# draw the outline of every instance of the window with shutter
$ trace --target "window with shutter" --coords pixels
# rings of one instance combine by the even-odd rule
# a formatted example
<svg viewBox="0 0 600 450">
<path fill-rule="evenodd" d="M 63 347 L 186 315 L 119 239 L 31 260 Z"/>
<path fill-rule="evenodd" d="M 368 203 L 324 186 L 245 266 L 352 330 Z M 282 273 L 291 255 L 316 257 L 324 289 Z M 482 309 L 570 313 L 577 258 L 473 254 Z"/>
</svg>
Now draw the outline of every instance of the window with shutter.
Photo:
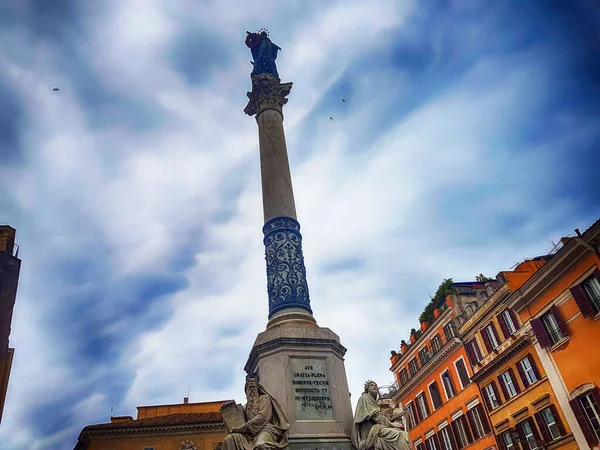
<svg viewBox="0 0 600 450">
<path fill-rule="evenodd" d="M 419 358 L 421 362 L 421 366 L 425 365 L 429 360 L 430 358 L 430 353 L 427 347 L 425 346 L 424 348 L 419 351 Z"/>
<path fill-rule="evenodd" d="M 482 356 L 476 338 L 474 338 L 467 342 L 466 347 L 467 355 L 472 365 L 475 366 L 480 360 L 481 362 Z"/>
<path fill-rule="evenodd" d="M 415 375 L 418 370 L 418 364 L 416 358 L 412 358 L 410 362 L 409 363 L 409 367 L 410 375 L 413 376 Z"/>
<path fill-rule="evenodd" d="M 577 421 L 580 426 L 588 444 L 592 447 L 599 442 L 600 435 L 597 436 L 591 425 L 591 423 L 588 418 L 582 406 L 584 402 L 582 398 L 585 394 L 575 399 L 569 401 L 569 403 Z M 600 423 L 600 419 L 596 421 Z"/>
<path fill-rule="evenodd" d="M 441 407 L 443 403 L 442 402 L 438 387 L 437 382 L 434 381 L 433 383 L 429 385 L 430 396 L 431 396 L 434 409 Z"/>
<path fill-rule="evenodd" d="M 484 333 L 487 337 L 490 347 L 489 351 L 493 350 L 499 346 L 499 339 L 495 329 L 494 325 L 490 323 L 489 325 L 484 328 Z"/>
<path fill-rule="evenodd" d="M 420 393 L 416 398 L 417 409 L 421 420 L 425 419 L 429 414 L 429 409 L 427 403 L 426 398 L 424 393 Z"/>
<path fill-rule="evenodd" d="M 524 441 L 524 448 L 529 448 L 527 449 L 534 450 L 540 448 L 539 442 L 540 440 L 537 430 L 534 425 L 530 418 L 529 418 L 517 424 L 517 428 L 522 432 L 519 433 Z"/>
<path fill-rule="evenodd" d="M 409 429 L 410 429 L 414 428 L 417 424 L 418 422 L 417 417 L 415 413 L 414 407 L 412 402 L 407 403 L 407 411 L 408 423 Z"/>
<path fill-rule="evenodd" d="M 451 434 L 451 430 L 449 426 L 447 426 L 439 430 L 437 434 L 439 443 L 442 450 L 454 450 L 455 448 Z"/>
<path fill-rule="evenodd" d="M 469 376 L 463 359 L 459 359 L 459 360 L 455 362 L 455 367 L 457 371 L 461 385 L 463 389 L 470 383 L 470 378 Z"/>
<path fill-rule="evenodd" d="M 538 381 L 538 377 L 537 370 L 533 369 L 535 364 L 529 354 L 517 363 L 517 369 L 521 378 L 524 387 L 527 387 Z"/>
<path fill-rule="evenodd" d="M 543 348 L 547 348 L 552 346 L 552 342 L 544 324 L 543 323 L 541 318 L 537 318 L 530 321 L 531 326 L 542 349 Z"/>
<path fill-rule="evenodd" d="M 499 319 L 499 323 L 505 338 L 506 339 L 512 335 L 517 331 L 517 325 L 516 318 L 512 312 L 512 311 L 507 309 L 500 314 Z"/>
<path fill-rule="evenodd" d="M 449 400 L 456 395 L 456 393 L 449 370 L 446 370 L 441 376 L 447 400 Z"/>
<path fill-rule="evenodd" d="M 452 424 L 455 438 L 459 448 L 467 447 L 472 441 L 472 436 L 467 423 L 465 416 L 461 416 L 456 419 L 452 421 Z"/>
<path fill-rule="evenodd" d="M 420 443 L 416 445 L 416 450 L 425 450 L 425 448 L 423 444 L 424 443 Z"/>
<path fill-rule="evenodd" d="M 581 312 L 583 317 L 593 316 L 597 313 L 595 306 L 592 302 L 588 296 L 586 291 L 583 285 L 578 285 L 570 288 L 571 294 L 575 300 Z"/>
<path fill-rule="evenodd" d="M 595 443 L 600 443 L 600 411 L 598 399 L 594 396 L 592 391 L 591 391 L 582 395 L 577 398 L 578 402 L 588 424 L 588 429 L 590 429 L 593 434 Z"/>
<path fill-rule="evenodd" d="M 434 354 L 440 351 L 442 347 L 442 343 L 439 334 L 436 334 L 431 340 L 431 345 L 433 354 Z"/>
<path fill-rule="evenodd" d="M 426 444 L 429 450 L 441 450 L 437 442 L 436 443 L 435 435 L 433 435 L 433 436 L 427 439 L 426 440 Z"/>
<path fill-rule="evenodd" d="M 403 385 L 407 383 L 409 378 L 408 375 L 406 368 L 403 368 L 400 372 L 400 380 L 402 385 Z"/>
<path fill-rule="evenodd" d="M 550 440 L 554 440 L 558 439 L 564 435 L 559 426 L 556 419 L 560 417 L 555 417 L 554 413 L 549 407 L 540 411 L 540 415 L 542 418 L 549 435 Z M 542 427 L 539 428 L 542 430 Z"/>
<path fill-rule="evenodd" d="M 514 450 L 517 448 L 514 442 L 510 433 L 510 431 L 505 431 L 507 432 L 502 433 L 499 442 L 501 442 L 506 450 Z"/>
<path fill-rule="evenodd" d="M 493 381 L 487 385 L 483 387 L 484 394 L 483 396 L 487 406 L 490 411 L 494 409 L 500 405 L 500 401 L 498 393 Z"/>
<path fill-rule="evenodd" d="M 514 378 L 511 373 L 511 369 L 508 370 L 500 375 L 500 381 L 502 390 L 506 400 L 510 399 L 518 394 L 517 386 L 515 382 Z"/>
<path fill-rule="evenodd" d="M 557 309 L 553 306 L 551 309 L 551 311 L 542 316 L 542 320 L 545 327 L 549 336 L 552 345 L 556 344 L 565 338 L 566 336 L 563 332 L 562 328 L 559 323 L 558 317 L 553 309 Z"/>
<path fill-rule="evenodd" d="M 482 405 L 478 405 L 474 408 L 473 408 L 467 412 L 467 416 L 472 432 L 474 440 L 478 440 L 484 436 L 489 432 L 489 426 L 482 413 L 481 406 Z"/>
<path fill-rule="evenodd" d="M 595 275 L 589 278 L 583 283 L 583 287 L 592 305 L 595 312 L 600 312 L 600 271 L 596 270 Z"/>
</svg>

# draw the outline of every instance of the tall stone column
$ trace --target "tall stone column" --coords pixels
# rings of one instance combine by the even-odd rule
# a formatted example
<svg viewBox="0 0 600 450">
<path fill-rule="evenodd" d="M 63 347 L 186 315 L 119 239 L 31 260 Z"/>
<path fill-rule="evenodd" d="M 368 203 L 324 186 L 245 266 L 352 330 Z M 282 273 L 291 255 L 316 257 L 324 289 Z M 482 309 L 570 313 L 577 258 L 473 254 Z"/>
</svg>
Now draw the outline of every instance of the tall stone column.
<svg viewBox="0 0 600 450">
<path fill-rule="evenodd" d="M 268 327 L 285 322 L 294 321 L 316 324 L 311 309 L 302 248 L 302 239 L 297 218 L 283 123 L 283 106 L 287 103 L 292 83 L 281 83 L 279 79 L 267 73 L 252 76 L 252 91 L 247 93 L 249 102 L 244 111 L 251 116 L 255 115 L 258 125 L 264 219 L 265 223 L 263 229 L 267 269 L 267 278 L 269 302 L 269 323 Z"/>
<path fill-rule="evenodd" d="M 246 373 L 257 374 L 260 382 L 278 401 L 290 422 L 288 433 L 290 450 L 351 450 L 352 413 L 344 363 L 345 348 L 341 345 L 339 337 L 329 329 L 317 325 L 311 311 L 302 247 L 302 238 L 297 218 L 283 124 L 283 110 L 293 83 L 281 83 L 275 63 L 278 47 L 269 40 L 267 33 L 253 34 L 249 32 L 246 43 L 252 52 L 254 69 L 251 74 L 252 91 L 247 94 L 249 101 L 244 113 L 256 117 L 258 126 L 264 218 L 263 230 L 266 260 L 269 315 L 266 330 L 257 336 L 245 366 Z"/>
</svg>

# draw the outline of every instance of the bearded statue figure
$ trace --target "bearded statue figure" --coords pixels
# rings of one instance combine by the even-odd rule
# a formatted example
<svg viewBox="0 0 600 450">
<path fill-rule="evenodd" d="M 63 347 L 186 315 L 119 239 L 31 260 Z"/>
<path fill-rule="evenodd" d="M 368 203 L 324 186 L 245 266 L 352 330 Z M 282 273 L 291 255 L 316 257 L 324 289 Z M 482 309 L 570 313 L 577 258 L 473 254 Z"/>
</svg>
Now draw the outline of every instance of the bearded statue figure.
<svg viewBox="0 0 600 450">
<path fill-rule="evenodd" d="M 282 408 L 274 397 L 270 395 L 258 381 L 255 375 L 250 374 L 246 377 L 245 391 L 248 403 L 244 406 L 245 423 L 239 427 L 232 428 L 224 440 L 222 450 L 266 450 L 283 449 L 288 445 L 287 434 L 289 423 Z M 227 402 L 224 406 L 232 402 Z"/>
<path fill-rule="evenodd" d="M 379 395 L 378 385 L 372 381 L 365 382 L 365 389 L 358 401 L 355 413 L 352 434 L 352 443 L 357 450 L 410 450 L 410 445 L 409 436 L 400 423 L 396 422 L 392 422 L 382 413 L 381 408 L 377 402 Z"/>
</svg>

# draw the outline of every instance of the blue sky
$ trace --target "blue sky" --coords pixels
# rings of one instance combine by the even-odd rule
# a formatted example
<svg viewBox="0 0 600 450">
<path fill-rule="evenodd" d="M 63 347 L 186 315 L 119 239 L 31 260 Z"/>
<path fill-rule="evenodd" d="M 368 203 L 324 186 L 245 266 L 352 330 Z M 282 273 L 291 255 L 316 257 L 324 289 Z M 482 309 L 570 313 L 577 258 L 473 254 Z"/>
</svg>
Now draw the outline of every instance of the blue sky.
<svg viewBox="0 0 600 450">
<path fill-rule="evenodd" d="M 481 272 L 492 276 L 524 259 L 546 253 L 561 236 L 589 225 L 599 216 L 600 16 L 593 0 L 576 2 L 393 1 L 208 1 L 124 0 L 119 2 L 6 0 L 0 4 L 0 221 L 16 227 L 23 265 L 11 336 L 16 353 L 0 435 L 1 450 L 70 448 L 84 424 L 108 421 L 111 405 L 117 415 L 135 414 L 135 405 L 180 402 L 191 384 L 191 402 L 243 397 L 243 368 L 254 337 L 266 326 L 267 304 L 256 122 L 242 113 L 250 83 L 250 53 L 243 43 L 245 31 L 266 27 L 282 50 L 277 64 L 283 81 L 295 82 L 285 110 L 285 125 L 313 310 L 320 325 L 334 329 L 348 349 L 346 365 L 351 392 L 358 393 L 368 377 L 389 385 L 389 351 L 398 348 L 443 277 L 465 282 Z"/>
</svg>

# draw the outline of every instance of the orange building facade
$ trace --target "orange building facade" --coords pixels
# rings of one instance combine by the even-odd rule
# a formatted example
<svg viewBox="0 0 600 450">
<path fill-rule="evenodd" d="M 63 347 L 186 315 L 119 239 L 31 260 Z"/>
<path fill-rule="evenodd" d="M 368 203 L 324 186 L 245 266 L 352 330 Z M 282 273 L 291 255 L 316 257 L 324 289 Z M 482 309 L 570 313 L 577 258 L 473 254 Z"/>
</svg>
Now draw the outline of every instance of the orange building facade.
<svg viewBox="0 0 600 450">
<path fill-rule="evenodd" d="M 137 419 L 130 416 L 120 416 L 112 417 L 109 423 L 89 425 L 83 428 L 73 450 L 219 450 L 226 434 L 226 428 L 220 413 L 220 408 L 224 401 L 212 402 L 189 403 L 185 397 L 183 404 L 148 406 L 137 407 Z"/>
<path fill-rule="evenodd" d="M 600 352 L 597 347 L 600 337 L 600 220 L 582 234 L 576 229 L 577 236 L 561 239 L 562 246 L 554 255 L 552 259 L 514 294 L 510 307 L 519 314 L 521 322 L 530 322 L 532 331 L 534 354 L 553 389 L 566 421 L 565 427 L 570 428 L 580 449 L 600 448 Z"/>
<path fill-rule="evenodd" d="M 18 257 L 18 247 L 15 243 L 16 230 L 8 225 L 0 225 L 0 423 L 2 418 L 8 387 L 14 352 L 14 348 L 9 347 L 9 337 L 11 330 L 11 326 L 13 311 L 16 299 L 17 287 L 20 273 L 21 261 Z"/>
<path fill-rule="evenodd" d="M 514 310 L 509 307 L 518 289 L 540 270 L 553 257 L 549 255 L 522 262 L 512 271 L 500 272 L 494 280 L 490 280 L 460 298 L 460 303 L 473 306 L 468 312 L 457 318 L 457 326 L 465 347 L 474 374 L 471 379 L 478 383 L 489 418 L 500 448 L 507 450 L 520 448 L 524 450 L 543 449 L 578 449 L 577 444 L 559 404 L 551 384 L 534 348 L 531 328 L 528 323 L 523 324 Z M 451 296 L 453 302 L 459 302 L 458 296 Z"/>
<path fill-rule="evenodd" d="M 402 405 L 406 411 L 405 420 L 410 437 L 416 450 L 496 449 L 496 443 L 488 421 L 478 387 L 469 379 L 472 375 L 465 350 L 454 326 L 452 306 L 449 301 L 442 308 L 434 310 L 435 319 L 431 325 L 422 324 L 422 332 L 412 335 L 410 345 L 403 343 L 400 354 L 393 355 L 391 370 L 395 375 L 397 386 L 391 400 L 395 405 Z"/>
</svg>

